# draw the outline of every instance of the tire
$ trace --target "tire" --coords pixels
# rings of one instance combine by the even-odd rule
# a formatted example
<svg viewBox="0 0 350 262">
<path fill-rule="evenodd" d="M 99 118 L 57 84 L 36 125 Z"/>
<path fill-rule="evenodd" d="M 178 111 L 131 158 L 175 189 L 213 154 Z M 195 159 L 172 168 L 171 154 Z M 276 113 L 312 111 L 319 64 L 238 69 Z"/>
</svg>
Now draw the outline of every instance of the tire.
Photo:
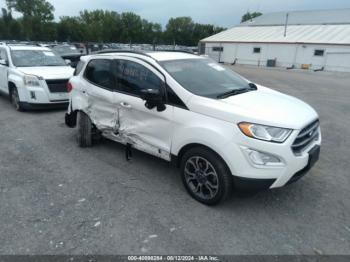
<svg viewBox="0 0 350 262">
<path fill-rule="evenodd" d="M 187 191 L 193 198 L 202 203 L 208 205 L 216 205 L 225 200 L 231 195 L 233 188 L 233 178 L 225 162 L 213 151 L 204 147 L 196 147 L 187 151 L 183 156 L 181 160 L 181 174 L 183 183 Z"/>
<path fill-rule="evenodd" d="M 10 99 L 11 103 L 17 111 L 21 112 L 25 110 L 24 109 L 21 103 L 18 92 L 17 87 L 12 87 L 10 90 Z"/>
<path fill-rule="evenodd" d="M 84 148 L 87 147 L 91 147 L 92 145 L 92 124 L 90 119 L 88 115 L 81 111 L 80 110 L 77 114 L 77 142 L 79 146 Z"/>
</svg>

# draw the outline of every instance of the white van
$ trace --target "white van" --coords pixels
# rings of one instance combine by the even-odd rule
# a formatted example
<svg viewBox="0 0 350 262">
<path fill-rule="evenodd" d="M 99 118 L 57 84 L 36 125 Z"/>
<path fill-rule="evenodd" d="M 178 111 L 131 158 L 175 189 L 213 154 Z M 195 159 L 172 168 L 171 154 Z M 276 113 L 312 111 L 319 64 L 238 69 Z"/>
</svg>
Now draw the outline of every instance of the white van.
<svg viewBox="0 0 350 262">
<path fill-rule="evenodd" d="M 209 205 L 215 204 L 228 197 L 234 188 L 254 189 L 255 190 L 282 187 L 297 180 L 309 170 L 319 158 L 321 139 L 320 127 L 317 112 L 307 104 L 295 98 L 252 83 L 232 71 L 206 58 L 182 52 L 153 52 L 143 53 L 123 51 L 82 57 L 75 76 L 70 79 L 68 86 L 70 93 L 70 103 L 65 123 L 71 127 L 78 126 L 78 144 L 83 147 L 91 146 L 95 136 L 99 135 L 126 145 L 128 150 L 135 148 L 176 164 L 180 168 L 183 182 L 187 190 L 196 200 Z"/>
</svg>

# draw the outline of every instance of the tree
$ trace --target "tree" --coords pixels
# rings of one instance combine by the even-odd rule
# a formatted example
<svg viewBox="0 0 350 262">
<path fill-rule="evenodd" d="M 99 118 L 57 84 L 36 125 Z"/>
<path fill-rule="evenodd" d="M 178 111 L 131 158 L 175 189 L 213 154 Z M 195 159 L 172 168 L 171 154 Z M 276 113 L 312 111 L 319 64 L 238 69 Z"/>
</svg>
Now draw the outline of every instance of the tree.
<svg viewBox="0 0 350 262">
<path fill-rule="evenodd" d="M 154 44 L 159 43 L 160 40 L 161 42 L 162 29 L 160 24 L 156 23 L 148 22 L 146 19 L 142 19 L 142 42 Z"/>
<path fill-rule="evenodd" d="M 251 20 L 254 18 L 255 18 L 262 15 L 263 14 L 259 12 L 255 12 L 251 13 L 249 11 L 243 15 L 241 21 L 241 23 Z"/>
<path fill-rule="evenodd" d="M 57 34 L 56 39 L 59 41 L 64 41 L 62 42 L 71 41 L 83 41 L 85 40 L 84 35 L 85 37 L 84 32 L 82 29 L 83 27 L 78 17 L 74 17 L 62 16 L 64 17 L 60 17 L 60 21 L 57 25 Z"/>
<path fill-rule="evenodd" d="M 52 31 L 54 29 L 47 25 L 54 20 L 54 7 L 50 3 L 45 0 L 6 0 L 7 5 L 10 10 L 14 10 L 22 14 L 23 16 L 21 20 L 23 29 L 25 33 L 25 38 L 32 40 L 42 40 L 45 36 L 45 32 L 49 29 Z"/>
<path fill-rule="evenodd" d="M 121 17 L 122 27 L 121 41 L 125 43 L 137 43 L 142 42 L 142 36 L 141 38 L 142 32 L 142 21 L 141 17 L 131 12 L 125 12 L 127 13 L 122 13 Z"/>
<path fill-rule="evenodd" d="M 166 26 L 165 37 L 170 43 L 175 44 L 188 45 L 192 45 L 193 43 L 192 37 L 193 37 L 194 28 L 194 24 L 193 20 L 189 17 L 179 17 L 175 18 L 171 18 L 169 21 Z"/>
<path fill-rule="evenodd" d="M 191 17 L 179 17 L 169 19 L 164 31 L 161 24 L 152 22 L 142 18 L 137 14 L 130 12 L 119 13 L 114 11 L 100 10 L 94 10 L 90 11 L 84 10 L 77 16 L 61 16 L 58 22 L 54 22 L 54 7 L 46 0 L 6 0 L 8 9 L 4 8 L 0 11 L 0 38 L 6 40 L 25 40 L 40 41 L 85 42 L 129 43 L 162 44 L 197 45 L 200 40 L 224 30 L 223 28 L 208 24 L 194 23 Z M 16 19 L 12 17 L 12 10 L 19 12 L 23 15 Z"/>
<path fill-rule="evenodd" d="M 45 0 L 6 0 L 7 5 L 10 10 L 13 9 L 18 12 L 23 14 L 23 17 L 34 17 L 39 18 L 41 22 L 48 22 L 53 20 L 54 18 L 53 11 L 54 13 L 54 8 L 50 3 Z"/>
<path fill-rule="evenodd" d="M 213 25 L 207 24 L 202 24 L 196 23 L 194 27 L 193 38 L 193 45 L 197 44 L 200 40 L 212 35 L 216 34 L 226 29 L 221 27 L 217 27 Z"/>
<path fill-rule="evenodd" d="M 10 32 L 9 27 L 10 24 L 13 19 L 12 16 L 11 12 L 8 12 L 7 9 L 3 8 L 1 9 L 2 13 L 0 23 L 0 37 L 3 39 L 9 39 Z"/>
</svg>

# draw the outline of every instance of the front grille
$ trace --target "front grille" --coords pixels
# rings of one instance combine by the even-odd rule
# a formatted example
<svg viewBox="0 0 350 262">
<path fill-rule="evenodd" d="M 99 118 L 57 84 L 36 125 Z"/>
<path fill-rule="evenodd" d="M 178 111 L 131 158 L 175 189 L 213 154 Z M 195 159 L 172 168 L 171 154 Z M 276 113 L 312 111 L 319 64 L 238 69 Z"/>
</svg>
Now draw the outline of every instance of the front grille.
<svg viewBox="0 0 350 262">
<path fill-rule="evenodd" d="M 319 132 L 319 127 L 320 125 L 319 120 L 317 120 L 311 123 L 301 130 L 299 134 L 295 140 L 292 146 L 292 151 L 293 151 L 295 155 L 300 155 L 303 151 L 306 148 L 314 141 L 318 140 L 320 135 Z"/>
<path fill-rule="evenodd" d="M 46 80 L 46 82 L 50 92 L 53 93 L 67 93 L 67 88 L 66 86 L 68 82 L 68 79 L 63 79 L 65 80 Z"/>
</svg>

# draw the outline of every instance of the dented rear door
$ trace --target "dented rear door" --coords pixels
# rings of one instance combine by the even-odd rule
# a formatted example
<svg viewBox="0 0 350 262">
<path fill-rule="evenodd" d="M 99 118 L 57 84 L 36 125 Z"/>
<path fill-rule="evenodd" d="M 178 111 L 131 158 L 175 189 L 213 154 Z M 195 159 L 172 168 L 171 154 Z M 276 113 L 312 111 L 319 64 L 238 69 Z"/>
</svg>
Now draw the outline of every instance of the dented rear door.
<svg viewBox="0 0 350 262">
<path fill-rule="evenodd" d="M 113 67 L 113 59 L 95 59 L 90 61 L 85 72 L 84 78 L 85 80 L 85 91 L 88 99 L 88 108 L 86 109 L 92 121 L 97 127 L 100 131 L 113 131 L 118 127 L 116 126 L 117 120 L 117 109 L 115 97 L 115 92 L 114 92 L 116 85 L 112 67 Z"/>
</svg>

